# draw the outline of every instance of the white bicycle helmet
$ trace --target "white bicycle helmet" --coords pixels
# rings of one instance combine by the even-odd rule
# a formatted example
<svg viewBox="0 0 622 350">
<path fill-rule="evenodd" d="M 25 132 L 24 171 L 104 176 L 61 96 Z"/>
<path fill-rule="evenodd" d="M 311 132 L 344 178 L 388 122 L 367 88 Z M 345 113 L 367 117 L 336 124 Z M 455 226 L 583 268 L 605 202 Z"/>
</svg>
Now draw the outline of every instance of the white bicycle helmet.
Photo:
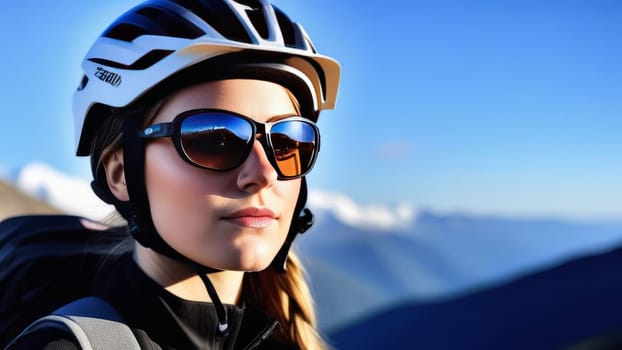
<svg viewBox="0 0 622 350">
<path fill-rule="evenodd" d="M 339 81 L 340 67 L 334 59 L 318 54 L 307 34 L 299 24 L 291 21 L 284 13 L 264 0 L 151 0 L 138 5 L 121 16 L 99 37 L 90 49 L 82 63 L 84 75 L 81 83 L 73 98 L 73 110 L 75 121 L 77 156 L 88 155 L 92 136 L 103 117 L 93 112 L 94 106 L 101 105 L 114 108 L 123 108 L 131 105 L 152 90 L 187 69 L 227 55 L 245 54 L 256 55 L 277 55 L 278 59 L 259 60 L 244 64 L 258 71 L 277 71 L 294 77 L 306 88 L 314 113 L 334 108 Z"/>
</svg>

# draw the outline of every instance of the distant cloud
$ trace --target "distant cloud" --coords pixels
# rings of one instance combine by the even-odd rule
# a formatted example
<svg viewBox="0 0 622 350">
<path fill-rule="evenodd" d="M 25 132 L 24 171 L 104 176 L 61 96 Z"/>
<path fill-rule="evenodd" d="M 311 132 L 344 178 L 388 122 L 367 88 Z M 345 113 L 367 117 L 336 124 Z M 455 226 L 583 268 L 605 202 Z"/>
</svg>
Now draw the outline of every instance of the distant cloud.
<svg viewBox="0 0 622 350">
<path fill-rule="evenodd" d="M 388 230 L 412 228 L 416 218 L 417 211 L 413 205 L 408 203 L 403 203 L 393 206 L 377 204 L 363 206 L 358 204 L 348 197 L 339 193 L 331 193 L 315 190 L 311 190 L 309 196 L 309 204 L 313 209 L 326 210 L 333 212 L 338 219 L 348 225 L 362 228 L 378 230 Z"/>
<path fill-rule="evenodd" d="M 384 159 L 399 159 L 408 158 L 414 156 L 415 152 L 415 142 L 408 140 L 391 140 L 385 142 L 379 146 L 376 150 L 376 154 L 380 157 Z"/>
<path fill-rule="evenodd" d="M 45 164 L 39 163 L 31 163 L 23 168 L 19 173 L 16 180 L 16 185 L 22 190 L 36 197 L 49 203 L 55 207 L 67 213 L 85 217 L 96 220 L 103 219 L 113 212 L 114 208 L 100 200 L 92 191 L 88 182 L 80 178 L 73 178 L 54 169 Z"/>
</svg>

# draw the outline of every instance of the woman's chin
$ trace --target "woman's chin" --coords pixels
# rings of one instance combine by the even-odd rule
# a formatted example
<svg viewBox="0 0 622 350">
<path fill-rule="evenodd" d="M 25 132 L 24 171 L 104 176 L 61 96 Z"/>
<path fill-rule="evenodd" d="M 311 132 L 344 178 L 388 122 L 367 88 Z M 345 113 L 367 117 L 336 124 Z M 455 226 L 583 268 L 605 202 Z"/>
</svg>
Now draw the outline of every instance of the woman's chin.
<svg viewBox="0 0 622 350">
<path fill-rule="evenodd" d="M 233 252 L 229 253 L 226 259 L 221 260 L 221 264 L 211 266 L 209 261 L 199 261 L 199 263 L 221 270 L 251 272 L 258 272 L 264 270 L 269 267 L 274 258 L 275 254 L 266 254 L 263 252 L 252 251 L 254 252 L 245 251 L 243 252 Z"/>
<path fill-rule="evenodd" d="M 247 272 L 257 272 L 262 271 L 269 267 L 271 262 L 272 262 L 273 258 L 260 257 L 256 257 L 252 259 L 245 259 L 237 262 L 237 264 L 233 265 L 230 270 L 242 271 Z"/>
</svg>

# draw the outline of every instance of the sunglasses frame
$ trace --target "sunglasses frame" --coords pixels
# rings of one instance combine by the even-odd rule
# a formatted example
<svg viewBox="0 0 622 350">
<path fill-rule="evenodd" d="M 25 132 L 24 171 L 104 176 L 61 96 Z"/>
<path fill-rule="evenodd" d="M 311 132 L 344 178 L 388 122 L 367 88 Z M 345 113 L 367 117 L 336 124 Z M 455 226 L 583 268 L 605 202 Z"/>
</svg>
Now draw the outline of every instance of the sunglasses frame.
<svg viewBox="0 0 622 350">
<path fill-rule="evenodd" d="M 310 119 L 299 116 L 293 116 L 266 123 L 255 121 L 254 119 L 238 113 L 221 109 L 192 109 L 179 114 L 170 122 L 152 124 L 139 131 L 138 136 L 143 139 L 153 139 L 169 137 L 171 138 L 179 155 L 186 163 L 203 169 L 220 172 L 224 172 L 232 170 L 243 164 L 247 159 L 253 147 L 253 142 L 249 142 L 243 152 L 239 161 L 232 166 L 224 169 L 219 169 L 207 167 L 192 160 L 186 153 L 182 145 L 181 132 L 182 123 L 186 118 L 203 113 L 214 113 L 225 114 L 242 119 L 247 122 L 251 127 L 253 139 L 260 142 L 269 161 L 277 173 L 279 180 L 289 180 L 299 178 L 309 173 L 315 165 L 320 149 L 320 134 L 319 129 L 315 123 Z M 274 125 L 288 121 L 300 121 L 312 127 L 316 137 L 314 151 L 308 169 L 300 174 L 292 176 L 287 176 L 282 173 L 278 166 L 276 158 L 275 150 L 270 137 L 270 131 Z"/>
</svg>

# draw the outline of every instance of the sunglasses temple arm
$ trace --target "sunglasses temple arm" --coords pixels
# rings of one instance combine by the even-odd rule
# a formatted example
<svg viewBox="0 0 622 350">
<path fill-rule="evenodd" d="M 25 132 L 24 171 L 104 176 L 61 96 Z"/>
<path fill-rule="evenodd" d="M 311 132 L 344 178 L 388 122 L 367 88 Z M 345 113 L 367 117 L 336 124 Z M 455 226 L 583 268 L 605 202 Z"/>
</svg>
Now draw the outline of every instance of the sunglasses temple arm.
<svg viewBox="0 0 622 350">
<path fill-rule="evenodd" d="M 144 129 L 139 131 L 137 135 L 141 138 L 145 138 L 150 139 L 172 136 L 172 123 L 160 123 L 158 124 L 151 125 Z"/>
</svg>

